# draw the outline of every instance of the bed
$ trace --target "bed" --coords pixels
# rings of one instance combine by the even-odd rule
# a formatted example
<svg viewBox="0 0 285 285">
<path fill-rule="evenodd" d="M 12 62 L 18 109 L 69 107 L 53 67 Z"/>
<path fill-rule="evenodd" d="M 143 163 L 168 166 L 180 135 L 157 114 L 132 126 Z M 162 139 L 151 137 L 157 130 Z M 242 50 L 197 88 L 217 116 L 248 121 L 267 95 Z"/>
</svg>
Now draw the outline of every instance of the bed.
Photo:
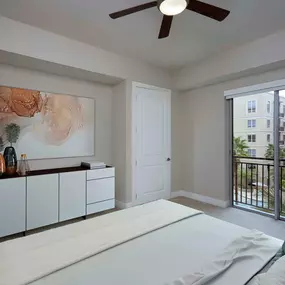
<svg viewBox="0 0 285 285">
<path fill-rule="evenodd" d="M 259 232 L 250 230 L 210 217 L 199 211 L 164 200 L 154 202 L 109 214 L 44 232 L 0 244 L 0 285 L 22 285 L 26 284 L 39 285 L 92 285 L 96 284 L 105 285 L 126 285 L 130 284 L 141 285 L 161 285 L 165 284 L 176 285 L 228 284 L 235 285 L 246 284 L 274 257 L 282 245 L 282 241 L 265 235 Z"/>
</svg>

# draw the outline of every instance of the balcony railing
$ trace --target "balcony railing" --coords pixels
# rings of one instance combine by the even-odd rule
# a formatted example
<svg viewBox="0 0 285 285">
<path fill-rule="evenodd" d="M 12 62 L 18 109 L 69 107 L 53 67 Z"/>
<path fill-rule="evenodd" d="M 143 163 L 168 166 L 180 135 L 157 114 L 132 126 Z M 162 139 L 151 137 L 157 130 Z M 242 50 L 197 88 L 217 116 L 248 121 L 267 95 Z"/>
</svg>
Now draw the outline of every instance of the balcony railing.
<svg viewBox="0 0 285 285">
<path fill-rule="evenodd" d="M 279 131 L 283 132 L 285 130 L 284 126 L 281 126 L 279 130 Z"/>
<path fill-rule="evenodd" d="M 274 170 L 273 159 L 246 157 L 234 157 L 234 161 L 233 194 L 233 201 L 234 205 L 243 206 L 249 208 L 254 209 L 273 214 L 274 212 L 275 197 L 274 182 Z M 280 170 L 280 185 L 279 190 L 280 194 L 280 212 L 281 216 L 285 216 L 285 161 L 283 158 L 280 162 L 279 172 Z"/>
</svg>

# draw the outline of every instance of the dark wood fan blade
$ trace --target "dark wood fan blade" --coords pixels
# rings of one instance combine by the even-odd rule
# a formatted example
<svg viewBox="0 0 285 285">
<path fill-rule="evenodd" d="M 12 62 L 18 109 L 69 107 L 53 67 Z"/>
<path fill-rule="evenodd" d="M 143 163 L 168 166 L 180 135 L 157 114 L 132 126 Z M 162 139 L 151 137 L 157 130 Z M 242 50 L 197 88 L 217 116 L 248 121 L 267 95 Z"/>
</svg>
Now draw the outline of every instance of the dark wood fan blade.
<svg viewBox="0 0 285 285">
<path fill-rule="evenodd" d="M 133 7 L 123 10 L 113 13 L 109 15 L 112 19 L 116 19 L 131 14 L 148 9 L 157 6 L 157 1 L 153 1 L 144 4 Z"/>
<path fill-rule="evenodd" d="M 163 18 L 159 34 L 158 38 L 160 39 L 165 38 L 169 36 L 172 23 L 173 17 L 174 16 L 168 16 L 164 15 Z"/>
<path fill-rule="evenodd" d="M 187 9 L 195 12 L 205 16 L 221 22 L 222 21 L 230 14 L 230 11 L 214 6 L 213 5 L 202 2 L 195 0 L 190 0 L 189 5 L 188 3 Z"/>
</svg>

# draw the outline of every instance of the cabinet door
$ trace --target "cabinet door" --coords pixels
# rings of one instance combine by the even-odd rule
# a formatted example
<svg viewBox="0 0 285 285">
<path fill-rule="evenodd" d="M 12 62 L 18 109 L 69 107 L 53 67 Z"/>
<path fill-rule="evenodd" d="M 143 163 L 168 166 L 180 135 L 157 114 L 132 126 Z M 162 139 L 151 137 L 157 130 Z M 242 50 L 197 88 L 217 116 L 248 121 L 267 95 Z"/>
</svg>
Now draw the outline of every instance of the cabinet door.
<svg viewBox="0 0 285 285">
<path fill-rule="evenodd" d="M 77 172 L 64 173 L 60 174 L 59 193 L 60 193 L 59 198 L 59 221 L 63 221 L 67 220 L 86 215 L 86 171 L 81 171 Z"/>
<path fill-rule="evenodd" d="M 31 177 L 27 177 L 27 230 L 28 230 L 55 223 L 58 222 L 58 174 L 50 174 L 48 175 L 43 175 Z"/>
<path fill-rule="evenodd" d="M 0 180 L 0 237 L 20 232 L 25 231 L 25 219 L 26 209 L 25 211 L 26 203 L 26 178 L 12 178 L 10 179 Z"/>
<path fill-rule="evenodd" d="M 105 178 L 103 179 L 93 180 L 87 181 L 87 204 L 88 204 L 105 201 L 106 200 L 114 199 L 115 197 L 115 179 L 113 178 Z"/>
</svg>

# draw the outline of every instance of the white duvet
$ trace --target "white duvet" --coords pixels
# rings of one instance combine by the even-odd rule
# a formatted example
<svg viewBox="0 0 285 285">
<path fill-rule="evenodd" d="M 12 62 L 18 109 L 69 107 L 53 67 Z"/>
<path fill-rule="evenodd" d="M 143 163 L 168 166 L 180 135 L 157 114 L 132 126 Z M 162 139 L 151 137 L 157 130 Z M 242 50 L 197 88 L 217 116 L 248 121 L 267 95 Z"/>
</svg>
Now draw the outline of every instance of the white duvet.
<svg viewBox="0 0 285 285">
<path fill-rule="evenodd" d="M 232 244 L 232 249 L 238 248 L 241 243 L 235 244 L 236 240 L 242 236 L 247 237 L 250 231 L 232 224 L 207 216 L 196 210 L 166 201 L 158 201 L 99 217 L 34 235 L 0 244 L 0 285 L 20 285 L 32 283 L 36 285 L 76 285 L 80 284 L 89 285 L 99 284 L 104 285 L 161 285 L 205 269 L 206 275 L 213 273 L 211 261 L 215 261 L 217 256 L 230 256 L 230 252 L 224 251 L 228 244 Z M 273 238 L 267 237 L 270 250 L 261 254 L 258 249 L 250 248 L 258 261 L 258 266 L 263 263 L 262 267 L 269 261 L 275 251 L 281 246 L 281 242 Z M 247 280 L 257 272 L 255 267 L 244 262 L 233 262 L 234 266 L 229 266 L 227 271 L 233 276 L 241 277 L 240 272 L 243 272 L 249 276 Z M 243 285 L 242 281 L 234 283 L 215 283 L 218 284 L 234 284 Z M 208 284 L 214 284 L 211 280 Z"/>
<path fill-rule="evenodd" d="M 254 230 L 236 239 L 227 246 L 224 249 L 221 253 L 202 267 L 200 271 L 195 272 L 191 272 L 187 275 L 171 283 L 173 285 L 204 285 L 208 284 L 215 285 L 235 285 L 246 284 L 252 277 L 256 273 L 261 270 L 268 261 L 274 257 L 274 256 L 280 248 L 280 244 L 270 237 L 260 232 Z M 260 278 L 263 280 L 272 278 L 272 274 L 268 274 Z M 274 283 L 251 283 L 251 285 L 265 285 L 276 284 Z"/>
<path fill-rule="evenodd" d="M 146 204 L 81 222 L 77 224 L 70 225 L 20 239 L 10 241 L 0 244 L 0 285 L 23 285 L 28 284 L 52 273 L 104 251 L 115 246 L 187 218 L 201 214 L 199 211 L 164 200 L 160 200 Z"/>
</svg>

